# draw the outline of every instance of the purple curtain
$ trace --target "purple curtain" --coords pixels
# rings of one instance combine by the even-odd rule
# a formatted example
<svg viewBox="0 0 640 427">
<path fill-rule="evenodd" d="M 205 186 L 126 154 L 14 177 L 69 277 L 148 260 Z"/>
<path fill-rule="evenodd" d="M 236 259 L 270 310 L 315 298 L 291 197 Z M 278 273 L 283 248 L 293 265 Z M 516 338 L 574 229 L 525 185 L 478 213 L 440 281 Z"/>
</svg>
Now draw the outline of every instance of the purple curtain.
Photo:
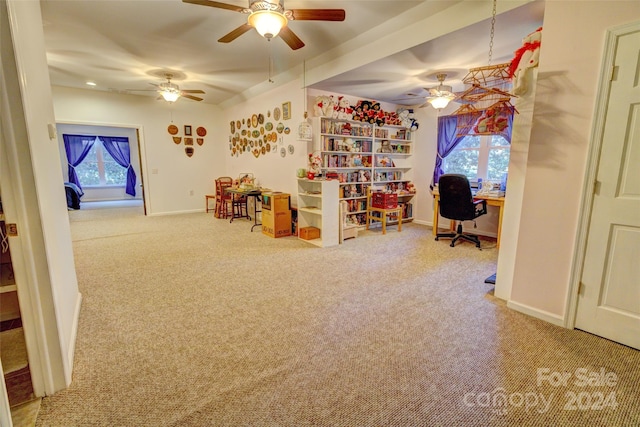
<svg viewBox="0 0 640 427">
<path fill-rule="evenodd" d="M 82 189 L 82 188 L 76 173 L 75 168 L 78 165 L 83 161 L 94 144 L 97 136 L 73 135 L 63 134 L 63 138 L 65 147 L 66 154 L 68 161 L 68 169 L 69 181 Z"/>
<path fill-rule="evenodd" d="M 471 123 L 458 131 L 458 115 L 452 115 L 450 116 L 442 116 L 438 118 L 438 131 L 437 154 L 433 175 L 432 186 L 439 181 L 440 176 L 444 173 L 442 167 L 443 159 L 447 157 L 469 132 L 474 124 L 475 120 L 468 120 L 465 122 Z"/>
<path fill-rule="evenodd" d="M 126 193 L 134 197 L 136 194 L 135 188 L 136 180 L 136 175 L 131 164 L 130 157 L 130 152 L 129 139 L 126 137 L 110 137 L 98 136 L 102 142 L 104 147 L 119 165 L 127 169 L 127 174 Z"/>
<path fill-rule="evenodd" d="M 515 108 L 510 106 L 509 110 L 509 114 L 507 114 L 508 124 L 508 126 L 501 132 L 499 134 L 504 137 L 506 141 L 510 144 L 511 144 L 512 132 L 514 113 Z"/>
</svg>

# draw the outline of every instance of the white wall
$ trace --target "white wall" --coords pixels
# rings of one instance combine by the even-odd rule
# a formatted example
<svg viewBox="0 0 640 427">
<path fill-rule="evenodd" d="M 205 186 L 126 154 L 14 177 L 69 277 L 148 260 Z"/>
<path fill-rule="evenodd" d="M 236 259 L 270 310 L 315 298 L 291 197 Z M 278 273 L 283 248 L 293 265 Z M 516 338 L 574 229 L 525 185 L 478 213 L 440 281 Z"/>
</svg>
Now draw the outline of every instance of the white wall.
<svg viewBox="0 0 640 427">
<path fill-rule="evenodd" d="M 153 97 L 117 94 L 90 90 L 52 87 L 56 122 L 124 127 L 138 129 L 140 134 L 141 154 L 143 161 L 140 180 L 142 176 L 148 215 L 156 215 L 204 210 L 204 195 L 214 193 L 214 179 L 225 174 L 225 159 L 228 154 L 226 137 L 229 126 L 225 124 L 221 109 L 213 105 L 181 99 L 172 104 L 157 100 Z M 183 136 L 184 125 L 191 125 L 195 136 L 196 127 L 203 126 L 207 131 L 204 144 L 200 146 L 194 143 L 194 155 L 187 158 L 184 142 L 176 146 L 167 130 L 172 123 L 180 129 L 178 136 Z"/>
<path fill-rule="evenodd" d="M 269 189 L 295 195 L 297 191 L 296 169 L 307 167 L 307 158 L 310 147 L 306 141 L 299 141 L 297 137 L 298 125 L 303 120 L 304 106 L 304 90 L 300 81 L 296 80 L 251 99 L 251 100 L 229 108 L 224 111 L 225 123 L 221 135 L 224 140 L 223 154 L 226 162 L 225 175 L 236 178 L 242 173 L 252 173 L 260 185 Z M 269 121 L 276 125 L 280 123 L 291 129 L 289 134 L 282 133 L 278 134 L 277 151 L 255 157 L 252 153 L 246 152 L 232 157 L 229 148 L 231 133 L 230 122 L 240 120 L 250 120 L 253 114 L 264 114 L 265 122 Z M 291 102 L 291 119 L 286 120 L 281 117 L 279 121 L 274 120 L 274 108 L 282 109 L 282 103 Z M 282 157 L 280 152 L 283 147 L 286 151 L 286 156 Z M 293 147 L 293 154 L 289 154 L 289 146 Z"/>
<path fill-rule="evenodd" d="M 520 230 L 516 251 L 513 285 L 509 306 L 561 324 L 570 315 L 565 308 L 569 296 L 570 278 L 575 247 L 581 197 L 595 109 L 595 101 L 603 52 L 606 28 L 640 20 L 640 1 L 614 1 L 581 2 L 579 9 L 572 1 L 546 1 L 544 27 L 530 145 L 527 163 Z"/>
<path fill-rule="evenodd" d="M 68 217 L 57 142 L 49 137 L 48 126 L 55 123 L 49 77 L 45 71 L 47 66 L 39 2 L 7 1 L 0 4 L 2 52 L 1 70 L 2 80 L 2 140 L 3 163 L 9 167 L 2 170 L 3 194 L 8 196 L 5 210 L 7 221 L 18 223 L 18 236 L 10 238 L 10 243 L 34 388 L 37 396 L 65 388 L 71 381 L 74 349 L 80 303 Z"/>
</svg>

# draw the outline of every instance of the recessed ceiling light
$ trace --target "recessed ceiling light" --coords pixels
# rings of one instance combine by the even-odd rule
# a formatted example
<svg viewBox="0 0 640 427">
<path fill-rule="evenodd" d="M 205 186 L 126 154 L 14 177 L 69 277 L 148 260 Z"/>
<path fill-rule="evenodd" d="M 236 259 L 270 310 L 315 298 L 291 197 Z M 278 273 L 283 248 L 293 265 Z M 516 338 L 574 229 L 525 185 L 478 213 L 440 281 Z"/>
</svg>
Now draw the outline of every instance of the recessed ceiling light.
<svg viewBox="0 0 640 427">
<path fill-rule="evenodd" d="M 95 82 L 91 81 L 87 81 L 86 83 L 87 85 L 92 86 L 92 87 L 98 85 Z"/>
</svg>

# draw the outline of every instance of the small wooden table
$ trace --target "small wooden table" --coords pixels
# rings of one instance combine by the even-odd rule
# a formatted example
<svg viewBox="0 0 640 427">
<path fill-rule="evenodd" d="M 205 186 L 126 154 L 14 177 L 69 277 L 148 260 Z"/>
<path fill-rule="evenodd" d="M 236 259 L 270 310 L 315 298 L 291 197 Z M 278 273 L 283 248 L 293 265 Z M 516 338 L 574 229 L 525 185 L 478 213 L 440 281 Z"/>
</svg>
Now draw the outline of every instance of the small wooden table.
<svg viewBox="0 0 640 427">
<path fill-rule="evenodd" d="M 256 227 L 263 225 L 257 222 L 257 213 L 261 213 L 261 210 L 258 210 L 258 202 L 261 201 L 261 195 L 262 193 L 260 189 L 243 189 L 230 187 L 224 191 L 237 195 L 255 198 L 254 203 L 254 224 L 251 228 L 251 232 Z M 235 217 L 232 211 L 232 216 L 230 222 L 232 222 Z M 251 219 L 247 211 L 247 216 L 249 220 Z"/>
<path fill-rule="evenodd" d="M 372 206 L 372 194 L 371 187 L 367 187 L 367 201 L 366 224 L 366 230 L 369 230 L 371 221 L 377 221 L 381 222 L 382 228 L 382 234 L 386 234 L 386 230 L 388 215 L 395 215 L 397 219 L 397 228 L 398 232 L 402 232 L 402 213 L 403 207 L 398 205 L 394 208 L 379 208 Z M 380 215 L 372 215 L 373 212 L 376 212 Z"/>
<path fill-rule="evenodd" d="M 498 197 L 482 195 L 474 195 L 473 198 L 479 200 L 486 200 L 486 204 L 489 206 L 497 206 L 499 209 L 499 218 L 497 234 L 496 248 L 500 248 L 500 239 L 505 197 Z M 439 205 L 440 197 L 438 191 L 434 190 L 432 193 L 434 198 L 433 232 L 435 237 L 437 234 L 439 218 Z M 450 229 L 455 230 L 455 220 L 450 220 Z"/>
</svg>

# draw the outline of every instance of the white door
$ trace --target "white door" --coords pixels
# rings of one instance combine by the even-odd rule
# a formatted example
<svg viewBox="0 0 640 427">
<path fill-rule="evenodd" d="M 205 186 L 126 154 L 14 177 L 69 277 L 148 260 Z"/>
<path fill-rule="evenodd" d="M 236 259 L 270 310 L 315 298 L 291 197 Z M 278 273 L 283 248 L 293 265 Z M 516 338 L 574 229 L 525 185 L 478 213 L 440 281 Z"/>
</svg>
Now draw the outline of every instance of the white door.
<svg viewBox="0 0 640 427">
<path fill-rule="evenodd" d="M 612 80 L 608 99 L 603 100 L 607 105 L 602 137 L 602 141 L 585 256 L 575 327 L 640 350 L 640 62 L 640 24 L 636 24 L 634 30 L 618 34 L 613 60 Z"/>
</svg>

